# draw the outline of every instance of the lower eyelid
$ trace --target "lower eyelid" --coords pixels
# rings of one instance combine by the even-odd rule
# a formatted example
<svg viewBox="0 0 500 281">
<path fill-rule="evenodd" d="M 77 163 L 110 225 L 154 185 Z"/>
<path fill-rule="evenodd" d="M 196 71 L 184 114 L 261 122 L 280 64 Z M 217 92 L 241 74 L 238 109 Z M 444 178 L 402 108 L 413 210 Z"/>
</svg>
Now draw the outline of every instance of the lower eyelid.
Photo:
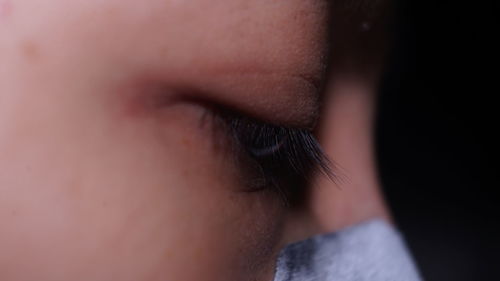
<svg viewBox="0 0 500 281">
<path fill-rule="evenodd" d="M 258 157 L 263 157 L 270 156 L 278 152 L 283 146 L 287 140 L 287 136 L 283 136 L 272 145 L 268 147 L 260 148 L 248 148 L 249 151 L 253 156 Z"/>
<path fill-rule="evenodd" d="M 254 192 L 268 190 L 268 184 L 261 167 L 254 158 L 249 155 L 247 150 L 235 136 L 231 129 L 230 123 L 232 117 L 208 107 L 206 108 L 199 121 L 199 126 L 208 136 L 212 144 L 212 148 L 215 153 L 232 168 L 239 173 L 238 177 L 243 187 L 240 191 L 245 192 Z"/>
</svg>

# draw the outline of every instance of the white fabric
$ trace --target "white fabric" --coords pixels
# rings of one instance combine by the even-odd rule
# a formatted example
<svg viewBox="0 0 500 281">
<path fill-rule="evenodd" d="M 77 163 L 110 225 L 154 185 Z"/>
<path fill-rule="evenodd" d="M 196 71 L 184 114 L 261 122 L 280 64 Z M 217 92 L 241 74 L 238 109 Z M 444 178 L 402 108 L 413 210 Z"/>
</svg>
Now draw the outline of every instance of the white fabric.
<svg viewBox="0 0 500 281">
<path fill-rule="evenodd" d="M 275 281 L 420 281 L 421 279 L 412 260 L 401 236 L 392 226 L 381 220 L 372 220 L 335 233 L 317 236 L 307 240 L 290 245 L 282 251 L 278 260 Z"/>
</svg>

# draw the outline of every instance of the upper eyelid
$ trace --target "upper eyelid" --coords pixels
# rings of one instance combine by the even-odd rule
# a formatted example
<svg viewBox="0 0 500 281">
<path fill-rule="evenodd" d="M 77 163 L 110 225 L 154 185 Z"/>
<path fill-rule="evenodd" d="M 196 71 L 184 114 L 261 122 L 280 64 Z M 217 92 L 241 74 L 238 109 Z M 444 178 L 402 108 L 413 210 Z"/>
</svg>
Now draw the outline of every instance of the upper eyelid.
<svg viewBox="0 0 500 281">
<path fill-rule="evenodd" d="M 182 100 L 195 102 L 222 111 L 234 112 L 238 115 L 243 115 L 264 122 L 289 127 L 312 129 L 317 121 L 319 110 L 319 94 L 317 89 L 318 85 L 315 78 L 300 74 L 283 73 L 279 74 L 265 73 L 257 76 L 262 78 L 242 77 L 236 74 L 208 78 L 204 83 L 196 82 L 188 84 L 170 84 L 162 87 L 177 93 L 174 98 Z M 273 87 L 267 87 L 268 83 Z"/>
<path fill-rule="evenodd" d="M 183 100 L 194 103 L 199 104 L 206 108 L 208 113 L 214 117 L 244 120 L 247 122 L 281 128 L 285 130 L 301 130 L 312 131 L 312 129 L 307 127 L 302 127 L 290 126 L 272 122 L 262 119 L 254 114 L 250 114 L 241 110 L 228 106 L 224 104 L 207 99 L 198 97 L 189 96 L 187 97 L 183 97 Z"/>
</svg>

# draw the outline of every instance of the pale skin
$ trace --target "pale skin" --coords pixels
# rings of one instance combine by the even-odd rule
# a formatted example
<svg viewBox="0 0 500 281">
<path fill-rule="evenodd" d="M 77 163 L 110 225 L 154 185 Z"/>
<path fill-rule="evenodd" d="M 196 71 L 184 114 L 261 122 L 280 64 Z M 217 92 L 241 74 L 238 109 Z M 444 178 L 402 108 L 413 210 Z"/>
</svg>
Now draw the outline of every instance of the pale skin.
<svg viewBox="0 0 500 281">
<path fill-rule="evenodd" d="M 280 198 L 269 192 L 247 193 L 239 176 L 241 167 L 228 160 L 227 155 L 214 147 L 214 140 L 209 129 L 199 124 L 207 109 L 196 100 L 210 100 L 266 121 L 293 127 L 313 128 L 318 116 L 319 85 L 325 76 L 327 2 L 318 0 L 258 1 L 231 0 L 69 1 L 9 1 L 0 1 L 0 280 L 18 281 L 111 280 L 131 281 L 190 280 L 219 281 L 245 280 L 268 281 L 273 279 L 276 254 L 288 243 L 319 233 L 336 230 L 370 218 L 387 216 L 377 185 L 369 137 L 373 86 L 361 78 L 337 79 L 328 90 L 328 106 L 346 109 L 345 114 L 322 114 L 319 135 L 327 153 L 341 166 L 349 180 L 336 184 L 318 177 L 311 186 L 311 203 L 299 210 L 292 210 L 281 204 Z M 327 130 L 331 125 L 342 123 L 348 128 L 360 128 L 359 146 L 350 140 L 352 135 L 340 126 Z M 344 98 L 354 87 L 357 94 Z M 360 112 L 352 119 L 348 112 Z"/>
</svg>

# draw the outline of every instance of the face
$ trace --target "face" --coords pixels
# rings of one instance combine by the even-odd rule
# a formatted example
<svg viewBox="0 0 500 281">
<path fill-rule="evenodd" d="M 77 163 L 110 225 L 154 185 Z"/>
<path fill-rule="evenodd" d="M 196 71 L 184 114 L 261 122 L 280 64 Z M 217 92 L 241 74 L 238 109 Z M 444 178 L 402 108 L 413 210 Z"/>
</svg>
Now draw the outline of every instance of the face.
<svg viewBox="0 0 500 281">
<path fill-rule="evenodd" d="M 0 280 L 18 281 L 23 280 L 61 281 L 68 280 L 164 280 L 187 281 L 272 280 L 276 254 L 287 239 L 286 227 L 291 213 L 274 191 L 251 188 L 250 164 L 238 149 L 230 149 L 232 136 L 219 124 L 221 111 L 287 127 L 308 128 L 314 122 L 319 85 L 324 71 L 326 2 L 318 0 L 261 1 L 231 0 L 156 0 L 142 1 L 120 0 L 0 1 Z"/>
</svg>

